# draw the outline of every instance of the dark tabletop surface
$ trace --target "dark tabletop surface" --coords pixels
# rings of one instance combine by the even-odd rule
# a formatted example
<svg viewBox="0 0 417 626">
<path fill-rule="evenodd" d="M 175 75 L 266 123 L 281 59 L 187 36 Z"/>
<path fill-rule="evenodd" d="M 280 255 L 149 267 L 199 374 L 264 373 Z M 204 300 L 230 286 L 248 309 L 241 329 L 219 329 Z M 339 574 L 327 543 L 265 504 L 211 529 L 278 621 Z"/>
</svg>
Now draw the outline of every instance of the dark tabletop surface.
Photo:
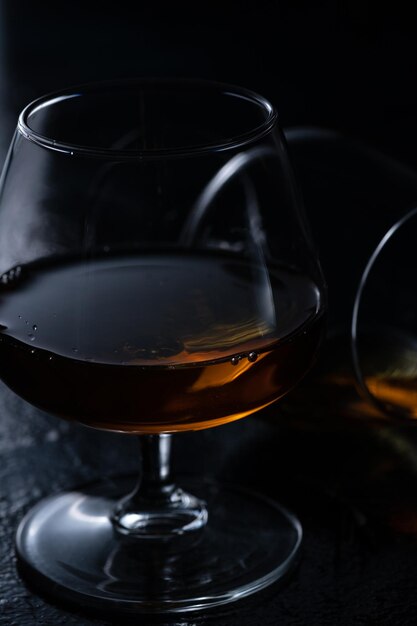
<svg viewBox="0 0 417 626">
<path fill-rule="evenodd" d="M 134 15 L 107 2 L 84 10 L 71 3 L 35 3 L 11 0 L 0 4 L 0 150 L 3 159 L 20 109 L 26 102 L 44 92 L 86 80 L 141 75 L 195 75 L 240 83 L 264 93 L 277 104 L 329 285 L 329 336 L 315 369 L 283 403 L 253 417 L 220 428 L 179 435 L 174 444 L 174 467 L 176 471 L 251 487 L 281 501 L 297 513 L 305 530 L 301 564 L 283 584 L 222 610 L 169 619 L 133 618 L 94 614 L 37 595 L 19 577 L 14 554 L 14 533 L 24 513 L 41 498 L 94 480 L 109 481 L 116 475 L 139 471 L 136 438 L 94 431 L 50 417 L 26 404 L 0 383 L 0 624 L 7 626 L 106 626 L 112 624 L 147 624 L 243 626 L 276 625 L 413 625 L 417 623 L 417 426 L 388 421 L 360 399 L 353 385 L 346 338 L 354 291 L 366 259 L 386 228 L 417 201 L 417 95 L 415 78 L 417 46 L 410 15 L 381 10 L 376 15 L 367 4 L 325 3 L 313 12 L 309 3 L 280 3 L 276 14 L 268 1 L 241 6 L 239 21 L 231 9 L 220 18 L 213 6 L 199 22 L 166 12 L 161 3 L 141 5 Z M 318 127 L 336 129 L 326 133 Z"/>
</svg>

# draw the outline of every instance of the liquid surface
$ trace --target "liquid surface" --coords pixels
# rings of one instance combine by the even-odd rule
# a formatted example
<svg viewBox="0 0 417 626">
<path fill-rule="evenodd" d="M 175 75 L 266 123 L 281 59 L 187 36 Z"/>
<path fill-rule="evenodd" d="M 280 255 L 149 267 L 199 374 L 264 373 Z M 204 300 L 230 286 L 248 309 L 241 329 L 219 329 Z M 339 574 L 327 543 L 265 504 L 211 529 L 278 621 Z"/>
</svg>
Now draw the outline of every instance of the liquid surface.
<svg viewBox="0 0 417 626">
<path fill-rule="evenodd" d="M 0 375 L 18 394 L 43 409 L 66 418 L 105 428 L 135 432 L 164 432 L 209 426 L 241 417 L 270 403 L 294 385 L 310 365 L 320 338 L 320 305 L 318 289 L 309 278 L 289 269 L 278 268 L 268 275 L 260 268 L 227 256 L 178 254 L 102 257 L 89 262 L 79 261 L 32 264 L 3 276 L 0 289 Z"/>
</svg>

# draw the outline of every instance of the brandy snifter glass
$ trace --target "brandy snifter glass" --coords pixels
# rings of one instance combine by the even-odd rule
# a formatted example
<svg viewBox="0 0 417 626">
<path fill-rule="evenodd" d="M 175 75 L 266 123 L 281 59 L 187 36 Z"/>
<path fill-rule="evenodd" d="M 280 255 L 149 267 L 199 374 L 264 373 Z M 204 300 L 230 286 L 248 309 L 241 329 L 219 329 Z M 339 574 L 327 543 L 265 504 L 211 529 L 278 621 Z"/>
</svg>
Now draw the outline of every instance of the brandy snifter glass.
<svg viewBox="0 0 417 626">
<path fill-rule="evenodd" d="M 273 106 L 264 98 L 245 89 L 205 81 L 139 80 L 80 86 L 39 98 L 22 112 L 3 172 L 0 194 L 0 376 L 7 385 L 28 402 L 57 417 L 128 435 L 140 435 L 142 468 L 138 486 L 130 494 L 127 479 L 115 480 L 112 488 L 99 484 L 46 498 L 27 513 L 17 532 L 17 552 L 21 571 L 30 583 L 78 605 L 130 612 L 159 612 L 186 611 L 228 603 L 265 587 L 286 574 L 298 555 L 302 530 L 294 515 L 262 495 L 209 483 L 177 486 L 170 473 L 170 449 L 172 433 L 214 427 L 249 415 L 276 401 L 295 385 L 313 363 L 323 331 L 325 288 L 315 249 L 310 236 Z"/>
</svg>

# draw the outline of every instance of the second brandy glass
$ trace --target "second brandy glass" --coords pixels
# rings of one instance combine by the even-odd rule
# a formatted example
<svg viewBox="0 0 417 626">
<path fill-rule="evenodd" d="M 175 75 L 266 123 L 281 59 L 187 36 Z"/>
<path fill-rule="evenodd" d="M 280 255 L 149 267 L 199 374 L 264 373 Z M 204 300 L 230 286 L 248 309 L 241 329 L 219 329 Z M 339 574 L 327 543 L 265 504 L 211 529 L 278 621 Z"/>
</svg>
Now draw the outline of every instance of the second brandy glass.
<svg viewBox="0 0 417 626">
<path fill-rule="evenodd" d="M 239 490 L 196 485 L 190 493 L 174 483 L 169 469 L 170 433 L 207 428 L 241 418 L 272 403 L 294 386 L 312 364 L 322 335 L 324 302 L 323 280 L 300 205 L 274 109 L 264 98 L 246 90 L 214 83 L 178 81 L 135 81 L 81 87 L 47 96 L 29 105 L 22 113 L 3 174 L 0 204 L 0 376 L 22 398 L 57 416 L 98 428 L 139 435 L 143 441 L 141 482 L 127 497 L 127 484 L 120 480 L 111 491 L 100 485 L 47 498 L 28 513 L 18 529 L 17 549 L 22 571 L 38 585 L 78 604 L 128 611 L 161 612 L 187 610 L 223 604 L 257 591 L 281 577 L 296 559 L 302 533 L 295 517 L 264 497 Z"/>
<path fill-rule="evenodd" d="M 417 238 L 417 209 L 415 208 L 404 215 L 386 232 L 373 252 L 364 270 L 356 295 L 352 320 L 352 347 L 353 363 L 357 380 L 362 392 L 382 413 L 394 418 L 407 419 L 416 419 L 417 415 L 417 295 L 414 285 L 415 249 Z"/>
</svg>

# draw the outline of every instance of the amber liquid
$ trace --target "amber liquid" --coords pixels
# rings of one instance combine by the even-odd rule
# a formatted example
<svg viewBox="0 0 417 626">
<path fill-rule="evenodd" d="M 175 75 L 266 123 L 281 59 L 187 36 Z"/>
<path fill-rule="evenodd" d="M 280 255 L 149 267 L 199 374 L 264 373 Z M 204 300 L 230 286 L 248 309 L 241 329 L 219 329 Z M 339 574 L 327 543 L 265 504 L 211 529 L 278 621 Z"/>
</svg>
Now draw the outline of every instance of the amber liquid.
<svg viewBox="0 0 417 626">
<path fill-rule="evenodd" d="M 370 392 L 379 403 L 390 412 L 403 413 L 403 416 L 413 419 L 417 419 L 417 376 L 412 378 L 408 377 L 394 376 L 396 377 L 370 376 L 365 379 L 366 385 Z"/>
<path fill-rule="evenodd" d="M 417 419 L 417 345 L 415 335 L 387 326 L 375 326 L 371 329 L 367 328 L 360 333 L 357 341 L 359 362 L 364 385 L 384 415 Z"/>
<path fill-rule="evenodd" d="M 267 275 L 264 269 L 227 255 L 178 253 L 103 257 L 88 261 L 78 260 L 33 263 L 6 275 L 0 283 L 0 377 L 21 397 L 50 413 L 100 428 L 137 433 L 156 433 L 205 428 L 240 418 L 260 409 L 282 396 L 299 380 L 312 364 L 322 333 L 322 313 L 319 290 L 309 277 L 287 268 L 278 267 Z"/>
</svg>

